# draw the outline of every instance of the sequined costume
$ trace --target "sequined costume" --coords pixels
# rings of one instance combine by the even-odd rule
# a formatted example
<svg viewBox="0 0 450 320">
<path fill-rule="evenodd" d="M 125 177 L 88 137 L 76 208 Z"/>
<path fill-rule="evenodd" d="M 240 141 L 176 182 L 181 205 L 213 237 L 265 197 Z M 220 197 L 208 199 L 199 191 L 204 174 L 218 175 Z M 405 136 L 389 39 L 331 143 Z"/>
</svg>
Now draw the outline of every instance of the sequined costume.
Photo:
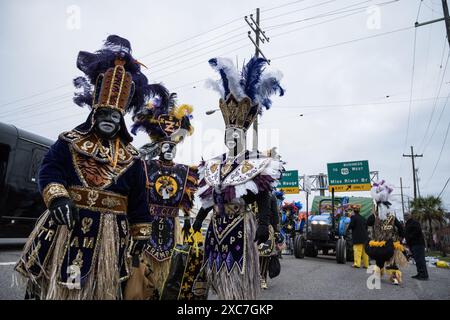
<svg viewBox="0 0 450 320">
<path fill-rule="evenodd" d="M 179 211 L 182 210 L 185 216 L 185 225 L 190 227 L 189 215 L 193 206 L 194 196 L 198 186 L 198 172 L 197 167 L 175 163 L 172 159 L 175 155 L 176 145 L 182 141 L 194 131 L 190 121 L 191 116 L 193 110 L 192 106 L 184 104 L 177 106 L 175 93 L 169 94 L 167 90 L 160 85 L 158 92 L 151 96 L 149 101 L 134 117 L 132 132 L 143 131 L 148 134 L 152 142 L 141 150 L 146 160 L 146 168 L 148 184 L 148 191 L 149 213 L 151 217 L 151 229 L 149 246 L 145 252 L 145 258 L 151 271 L 151 276 L 156 289 L 155 299 L 162 292 L 163 286 L 169 272 L 170 260 L 175 245 L 182 242 L 181 228 L 179 216 Z M 165 156 L 167 152 L 171 153 L 169 160 Z M 152 158 L 159 155 L 158 159 Z M 148 150 L 152 150 L 150 155 Z"/>
<path fill-rule="evenodd" d="M 400 242 L 404 236 L 404 228 L 390 209 L 391 204 L 388 199 L 393 189 L 383 180 L 374 184 L 371 191 L 373 197 L 376 203 L 376 212 L 367 218 L 367 225 L 373 228 L 373 238 L 366 246 L 366 251 L 370 258 L 375 260 L 376 264 L 375 271 L 380 277 L 385 271 L 389 276 L 390 281 L 394 284 L 400 284 L 402 281 L 402 274 L 399 268 L 406 267 L 407 261 L 403 253 L 404 248 Z"/>
<path fill-rule="evenodd" d="M 83 83 L 85 91 L 74 98 L 75 102 L 82 105 L 87 104 L 92 110 L 86 122 L 67 132 L 62 133 L 44 158 L 39 175 L 39 187 L 47 207 L 60 198 L 74 203 L 79 216 L 73 227 L 58 223 L 59 218 L 47 210 L 39 219 L 25 246 L 23 253 L 15 269 L 29 279 L 29 296 L 39 299 L 118 299 L 122 297 L 121 282 L 129 277 L 128 254 L 133 242 L 144 241 L 149 238 L 150 218 L 147 209 L 145 187 L 146 181 L 143 162 L 138 157 L 139 153 L 130 143 L 132 139 L 126 129 L 123 115 L 132 108 L 138 106 L 142 98 L 141 86 L 148 81 L 139 71 L 139 66 L 131 56 L 131 49 L 127 40 L 116 36 L 109 36 L 102 49 L 94 53 L 79 52 L 77 65 L 87 76 L 75 79 L 76 84 Z M 120 129 L 110 141 L 99 137 L 94 130 L 96 115 L 101 110 L 118 110 L 120 115 Z"/>
<path fill-rule="evenodd" d="M 258 243 L 266 242 L 269 236 L 270 197 L 283 169 L 281 160 L 273 150 L 266 153 L 245 151 L 245 133 L 262 109 L 271 107 L 269 96 L 277 92 L 284 93 L 279 84 L 279 77 L 263 70 L 266 60 L 259 58 L 253 58 L 245 65 L 241 75 L 229 59 L 214 58 L 209 61 L 210 65 L 223 77 L 219 82 L 213 81 L 209 83 L 222 94 L 219 104 L 226 126 L 225 139 L 229 152 L 204 162 L 199 166 L 200 182 L 199 195 L 202 205 L 194 224 L 194 229 L 199 227 L 208 213 L 213 210 L 205 241 L 205 266 L 208 280 L 220 299 L 255 299 L 260 291 L 260 274 L 258 249 L 254 238 L 258 238 Z M 258 224 L 250 207 L 256 200 L 258 210 Z"/>
</svg>

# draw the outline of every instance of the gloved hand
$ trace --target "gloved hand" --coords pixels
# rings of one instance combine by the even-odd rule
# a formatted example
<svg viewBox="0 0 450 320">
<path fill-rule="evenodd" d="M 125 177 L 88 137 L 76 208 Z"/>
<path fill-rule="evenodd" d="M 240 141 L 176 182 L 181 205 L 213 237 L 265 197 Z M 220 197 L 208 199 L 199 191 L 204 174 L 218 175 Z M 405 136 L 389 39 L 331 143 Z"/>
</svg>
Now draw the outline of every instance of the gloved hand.
<svg viewBox="0 0 450 320">
<path fill-rule="evenodd" d="M 49 206 L 49 210 L 58 225 L 66 225 L 69 230 L 73 229 L 75 223 L 79 222 L 79 214 L 78 209 L 70 198 L 65 197 L 61 197 L 53 200 Z"/>
<path fill-rule="evenodd" d="M 185 218 L 184 224 L 182 230 L 183 237 L 184 241 L 185 239 L 186 241 L 190 234 L 191 225 L 190 220 L 189 218 Z"/>
<path fill-rule="evenodd" d="M 282 237 L 280 233 L 281 232 L 275 232 L 274 235 L 275 240 L 277 244 L 282 243 L 283 241 Z"/>
<path fill-rule="evenodd" d="M 268 226 L 264 224 L 260 224 L 257 229 L 254 241 L 256 242 L 257 240 L 257 245 L 258 245 L 265 242 L 269 239 L 269 228 Z"/>
<path fill-rule="evenodd" d="M 146 248 L 149 241 L 148 239 L 144 240 L 133 240 L 133 243 L 131 249 L 131 256 L 139 256 Z"/>
<path fill-rule="evenodd" d="M 192 229 L 196 232 L 201 231 L 202 226 L 203 222 L 204 221 L 201 221 L 197 219 L 196 219 L 192 227 L 194 228 Z"/>
</svg>

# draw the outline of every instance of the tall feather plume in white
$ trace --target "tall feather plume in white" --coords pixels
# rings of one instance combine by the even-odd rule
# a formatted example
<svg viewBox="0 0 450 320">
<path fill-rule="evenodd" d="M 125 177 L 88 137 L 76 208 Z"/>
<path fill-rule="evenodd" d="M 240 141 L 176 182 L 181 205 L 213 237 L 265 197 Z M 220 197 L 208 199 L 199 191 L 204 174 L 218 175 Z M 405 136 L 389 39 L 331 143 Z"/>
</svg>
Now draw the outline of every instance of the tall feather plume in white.
<svg viewBox="0 0 450 320">
<path fill-rule="evenodd" d="M 244 91 L 240 84 L 241 75 L 234 65 L 231 59 L 218 57 L 210 60 L 210 61 L 214 60 L 214 64 L 210 63 L 213 68 L 220 73 L 224 73 L 228 81 L 227 85 L 231 93 L 233 93 L 237 99 L 242 99 L 240 98 L 246 97 Z M 206 83 L 213 89 L 217 91 L 217 87 L 210 81 Z M 220 91 L 223 98 L 225 99 L 225 90 L 223 89 Z"/>
<path fill-rule="evenodd" d="M 284 95 L 284 89 L 281 87 L 280 82 L 283 76 L 283 74 L 279 71 L 274 71 L 272 72 L 267 72 L 262 74 L 260 81 L 258 85 L 256 94 L 255 99 L 258 103 L 260 107 L 260 112 L 262 112 L 263 108 L 270 109 L 272 102 L 270 96 L 275 95 L 273 94 L 279 93 L 279 97 Z"/>
</svg>

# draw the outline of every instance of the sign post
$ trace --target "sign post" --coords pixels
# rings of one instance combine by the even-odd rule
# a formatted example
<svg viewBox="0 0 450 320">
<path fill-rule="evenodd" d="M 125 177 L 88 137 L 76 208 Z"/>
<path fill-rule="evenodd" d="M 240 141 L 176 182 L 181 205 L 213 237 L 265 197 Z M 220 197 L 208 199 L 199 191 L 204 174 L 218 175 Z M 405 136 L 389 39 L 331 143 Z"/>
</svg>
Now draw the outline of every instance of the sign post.
<svg viewBox="0 0 450 320">
<path fill-rule="evenodd" d="M 367 160 L 360 161 L 356 161 L 335 163 L 331 163 L 327 164 L 328 174 L 329 187 L 329 191 L 340 192 L 363 191 L 370 191 L 371 189 L 369 165 Z"/>
<path fill-rule="evenodd" d="M 282 172 L 281 180 L 280 178 L 277 188 L 281 189 L 285 194 L 298 194 L 299 192 L 299 187 L 298 170 L 290 170 Z"/>
</svg>

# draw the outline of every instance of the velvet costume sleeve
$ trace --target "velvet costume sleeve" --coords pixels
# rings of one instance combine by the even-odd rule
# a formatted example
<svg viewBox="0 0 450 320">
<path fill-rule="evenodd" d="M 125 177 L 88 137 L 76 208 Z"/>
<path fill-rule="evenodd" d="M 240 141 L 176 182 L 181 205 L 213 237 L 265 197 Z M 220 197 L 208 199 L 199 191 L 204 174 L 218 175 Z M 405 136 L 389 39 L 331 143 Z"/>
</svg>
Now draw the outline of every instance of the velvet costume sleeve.
<svg viewBox="0 0 450 320">
<path fill-rule="evenodd" d="M 279 228 L 280 219 L 279 218 L 279 212 L 278 205 L 276 197 L 272 196 L 271 199 L 271 204 L 272 220 L 272 224 L 275 230 L 277 231 Z"/>
<path fill-rule="evenodd" d="M 211 211 L 213 207 L 211 206 L 212 207 L 204 208 L 202 207 L 197 214 L 196 218 L 196 222 L 197 221 L 203 222 L 206 217 L 210 211 Z"/>
<path fill-rule="evenodd" d="M 38 181 L 39 189 L 44 199 L 45 205 L 49 206 L 54 199 L 62 197 L 69 197 L 67 190 L 67 176 L 68 178 L 67 168 L 72 167 L 72 162 L 68 145 L 65 141 L 58 139 L 50 148 L 46 155 L 44 157 L 40 168 Z"/>
<path fill-rule="evenodd" d="M 132 179 L 131 184 L 130 192 L 128 196 L 128 210 L 127 214 L 129 223 L 130 223 L 131 235 L 136 239 L 142 239 L 147 237 L 147 231 L 149 231 L 150 223 L 150 215 L 148 211 L 148 205 L 146 183 L 146 175 L 143 167 L 145 164 L 141 160 L 137 160 L 133 165 L 133 173 L 130 179 Z"/>
<path fill-rule="evenodd" d="M 269 192 L 267 191 L 262 191 L 264 192 L 260 192 L 257 194 L 249 193 L 243 197 L 246 203 L 246 204 L 253 203 L 255 200 L 258 206 L 258 224 L 260 225 L 264 225 L 268 226 L 270 223 L 270 216 L 272 212 L 271 209 L 271 197 Z"/>
</svg>

